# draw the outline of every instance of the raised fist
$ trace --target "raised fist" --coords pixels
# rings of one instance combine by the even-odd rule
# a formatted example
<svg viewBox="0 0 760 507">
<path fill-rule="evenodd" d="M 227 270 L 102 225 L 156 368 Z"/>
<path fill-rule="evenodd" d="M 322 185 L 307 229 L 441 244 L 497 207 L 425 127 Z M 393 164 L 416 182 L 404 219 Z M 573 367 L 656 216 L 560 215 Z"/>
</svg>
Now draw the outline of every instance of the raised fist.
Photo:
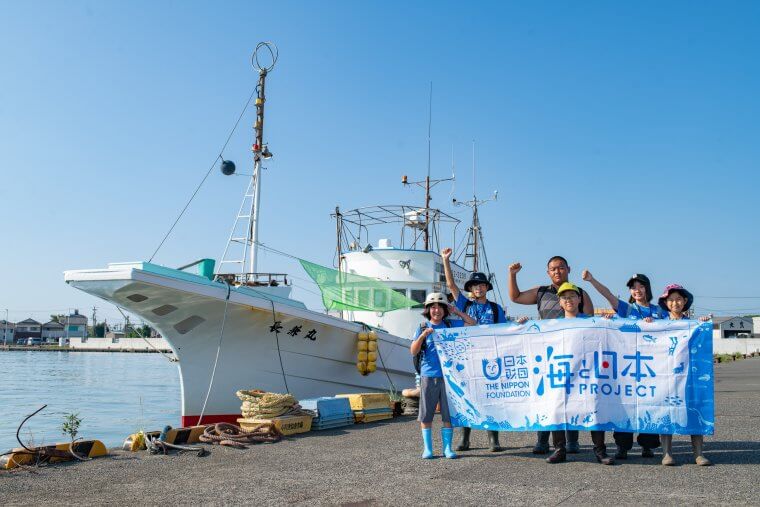
<svg viewBox="0 0 760 507">
<path fill-rule="evenodd" d="M 518 273 L 521 269 L 522 268 L 521 263 L 517 262 L 512 264 L 510 264 L 508 269 L 510 274 L 514 274 Z"/>
<path fill-rule="evenodd" d="M 582 279 L 585 281 L 589 281 L 593 280 L 593 277 L 591 273 L 586 269 L 585 268 L 582 272 Z"/>
<path fill-rule="evenodd" d="M 452 248 L 446 247 L 448 248 L 444 248 L 441 252 L 441 255 L 444 261 L 445 260 L 449 260 L 452 254 Z"/>
</svg>

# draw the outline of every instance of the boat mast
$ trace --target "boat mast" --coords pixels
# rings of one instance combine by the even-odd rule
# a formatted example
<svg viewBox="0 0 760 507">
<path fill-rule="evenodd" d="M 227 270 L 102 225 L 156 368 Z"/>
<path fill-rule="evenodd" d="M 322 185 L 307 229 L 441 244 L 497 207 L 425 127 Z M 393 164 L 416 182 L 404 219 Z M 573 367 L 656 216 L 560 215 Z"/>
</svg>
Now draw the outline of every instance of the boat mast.
<svg viewBox="0 0 760 507">
<path fill-rule="evenodd" d="M 452 203 L 456 206 L 466 206 L 472 208 L 472 222 L 467 232 L 468 236 L 467 243 L 465 249 L 465 256 L 463 266 L 467 268 L 467 261 L 470 260 L 471 272 L 479 271 L 480 263 L 481 249 L 485 257 L 484 245 L 482 231 L 480 226 L 478 210 L 479 206 L 491 201 L 497 200 L 498 195 L 498 191 L 495 191 L 492 197 L 484 200 L 477 198 L 475 186 L 475 141 L 473 141 L 472 150 L 473 191 L 472 199 L 467 201 L 460 201 L 454 198 Z M 486 269 L 489 269 L 487 265 L 486 260 Z M 490 276 L 490 273 L 485 273 Z"/>
<path fill-rule="evenodd" d="M 263 141 L 264 116 L 265 94 L 265 82 L 268 70 L 265 68 L 259 68 L 259 82 L 257 87 L 258 93 L 255 103 L 256 107 L 256 120 L 254 124 L 255 139 L 252 149 L 254 161 L 253 184 L 255 188 L 251 211 L 251 216 L 249 228 L 250 245 L 249 260 L 250 272 L 257 273 L 258 229 L 258 220 L 260 201 L 261 182 L 260 178 L 261 174 L 261 165 Z"/>
<path fill-rule="evenodd" d="M 265 84 L 267 75 L 273 69 L 278 57 L 277 47 L 272 42 L 261 42 L 256 47 L 251 58 L 251 64 L 259 73 L 258 83 L 256 89 L 257 94 L 255 99 L 256 117 L 253 127 L 254 131 L 254 142 L 252 146 L 254 164 L 252 175 L 219 265 L 218 273 L 222 273 L 224 264 L 238 264 L 239 268 L 234 269 L 233 272 L 239 272 L 244 279 L 249 274 L 257 274 L 257 265 L 258 239 L 262 160 L 270 159 L 272 155 L 263 139 L 264 129 Z M 261 65 L 259 52 L 263 50 L 268 51 L 271 57 L 271 63 L 267 66 Z M 227 175 L 234 173 L 234 163 L 227 173 L 223 164 L 222 171 Z M 239 246 L 235 248 L 237 255 L 229 250 L 235 244 L 242 245 L 242 255 Z"/>
<path fill-rule="evenodd" d="M 430 249 L 430 211 L 431 191 L 432 187 L 439 183 L 454 180 L 454 174 L 451 178 L 441 179 L 431 179 L 431 137 L 432 115 L 432 83 L 431 81 L 429 95 L 429 113 L 428 136 L 428 148 L 427 175 L 424 181 L 409 181 L 406 175 L 402 176 L 402 185 L 417 185 L 425 188 L 425 220 L 423 232 L 424 247 L 425 251 Z"/>
</svg>

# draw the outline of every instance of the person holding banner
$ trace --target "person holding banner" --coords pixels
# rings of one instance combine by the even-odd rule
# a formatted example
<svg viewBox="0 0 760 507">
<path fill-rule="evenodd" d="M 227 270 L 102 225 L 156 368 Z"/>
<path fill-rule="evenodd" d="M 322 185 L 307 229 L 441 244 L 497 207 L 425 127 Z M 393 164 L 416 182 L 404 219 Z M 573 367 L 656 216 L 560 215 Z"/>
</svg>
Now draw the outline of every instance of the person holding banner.
<svg viewBox="0 0 760 507">
<path fill-rule="evenodd" d="M 560 305 L 564 312 L 564 318 L 587 318 L 590 316 L 580 312 L 579 307 L 582 297 L 581 289 L 572 283 L 565 282 L 558 288 L 557 293 L 559 299 Z M 606 454 L 605 435 L 605 431 L 590 431 L 593 444 L 593 450 L 598 462 L 605 465 L 613 465 L 615 460 Z M 564 430 L 555 430 L 551 432 L 555 452 L 545 461 L 553 464 L 566 461 L 566 435 Z"/>
<path fill-rule="evenodd" d="M 520 291 L 517 282 L 517 273 L 523 268 L 519 262 L 514 263 L 509 266 L 509 292 L 510 300 L 516 303 L 527 305 L 536 304 L 540 319 L 555 319 L 564 317 L 564 312 L 560 305 L 558 294 L 558 288 L 564 283 L 568 282 L 568 275 L 571 270 L 565 258 L 561 256 L 554 256 L 547 262 L 547 273 L 551 281 L 551 285 L 534 287 L 526 291 Z M 537 442 L 533 450 L 533 454 L 545 454 L 549 452 L 549 431 L 538 431 L 537 436 Z M 579 311 L 593 316 L 594 310 L 590 296 L 583 289 L 579 289 L 581 296 L 579 303 Z M 579 432 L 575 430 L 567 430 L 567 453 L 578 453 L 580 449 L 578 441 Z"/>
<path fill-rule="evenodd" d="M 618 298 L 604 285 L 593 277 L 587 269 L 582 271 L 582 279 L 591 283 L 594 287 L 610 304 L 616 315 L 622 318 L 642 319 L 649 323 L 655 319 L 667 319 L 669 314 L 657 305 L 650 304 L 653 298 L 650 280 L 645 274 L 633 274 L 626 283 L 631 293 L 628 302 Z M 618 448 L 614 459 L 627 459 L 627 455 L 633 445 L 633 433 L 615 431 L 612 436 Z M 642 458 L 651 458 L 655 455 L 652 450 L 660 446 L 660 435 L 639 433 L 637 441 L 642 448 Z"/>
<path fill-rule="evenodd" d="M 454 304 L 458 310 L 465 312 L 473 318 L 477 324 L 485 324 L 504 323 L 506 319 L 504 310 L 500 305 L 487 299 L 487 293 L 492 290 L 493 286 L 484 273 L 476 272 L 472 273 L 469 280 L 464 284 L 464 290 L 473 294 L 473 300 L 466 298 L 457 286 L 451 269 L 450 258 L 453 252 L 451 248 L 444 248 L 441 252 L 447 287 L 454 299 Z M 466 451 L 470 449 L 470 443 L 471 427 L 461 427 L 461 439 L 456 449 L 458 451 Z M 498 431 L 487 430 L 491 453 L 504 450 L 500 445 Z"/>
<path fill-rule="evenodd" d="M 688 312 L 693 302 L 693 295 L 681 285 L 675 284 L 671 284 L 666 286 L 663 293 L 658 300 L 659 307 L 668 312 L 668 318 L 671 320 L 689 319 Z M 713 463 L 703 455 L 704 435 L 691 435 L 692 450 L 695 457 L 695 464 L 702 466 L 709 466 Z M 672 454 L 672 441 L 673 435 L 665 435 L 661 435 L 663 450 L 662 466 L 675 466 L 676 462 Z M 704 322 L 710 320 L 710 316 L 703 316 L 697 320 Z"/>
<path fill-rule="evenodd" d="M 420 391 L 418 420 L 420 423 L 424 448 L 422 458 L 427 459 L 433 459 L 432 436 L 432 421 L 437 407 L 439 403 L 442 423 L 441 435 L 443 444 L 443 451 L 446 458 L 453 459 L 457 457 L 451 447 L 453 436 L 442 370 L 438 354 L 432 339 L 427 340 L 436 330 L 475 324 L 475 320 L 455 307 L 450 307 L 447 303 L 446 296 L 441 293 L 429 293 L 425 301 L 423 315 L 429 321 L 418 328 L 409 350 L 414 357 L 421 353 L 420 368 Z M 448 320 L 449 311 L 459 316 L 463 320 Z"/>
</svg>

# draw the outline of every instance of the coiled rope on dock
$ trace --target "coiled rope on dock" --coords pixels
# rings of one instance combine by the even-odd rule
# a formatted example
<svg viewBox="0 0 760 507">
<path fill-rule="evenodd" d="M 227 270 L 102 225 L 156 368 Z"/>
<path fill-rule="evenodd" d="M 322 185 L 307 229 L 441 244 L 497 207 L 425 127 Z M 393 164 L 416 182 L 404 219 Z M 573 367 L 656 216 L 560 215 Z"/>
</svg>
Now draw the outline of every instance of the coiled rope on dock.
<svg viewBox="0 0 760 507">
<path fill-rule="evenodd" d="M 313 411 L 303 409 L 292 395 L 275 393 L 258 390 L 237 390 L 236 395 L 242 400 L 241 412 L 244 418 L 261 419 L 270 419 L 281 416 L 290 415 L 309 415 L 313 417 L 316 415 Z"/>
<path fill-rule="evenodd" d="M 246 444 L 267 443 L 273 443 L 278 441 L 282 438 L 282 434 L 273 423 L 263 423 L 254 427 L 252 430 L 245 430 L 233 424 L 227 423 L 217 423 L 207 427 L 199 438 L 201 442 L 226 446 L 242 449 L 247 448 Z"/>
</svg>

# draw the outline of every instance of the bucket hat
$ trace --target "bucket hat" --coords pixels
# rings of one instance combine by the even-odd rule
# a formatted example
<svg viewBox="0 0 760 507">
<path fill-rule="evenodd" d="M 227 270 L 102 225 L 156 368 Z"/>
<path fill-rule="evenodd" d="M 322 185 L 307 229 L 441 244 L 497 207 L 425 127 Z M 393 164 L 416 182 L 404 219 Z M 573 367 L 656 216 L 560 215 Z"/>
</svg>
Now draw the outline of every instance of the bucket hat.
<svg viewBox="0 0 760 507">
<path fill-rule="evenodd" d="M 684 307 L 684 312 L 689 310 L 694 300 L 694 296 L 687 290 L 681 285 L 677 284 L 670 284 L 665 287 L 663 294 L 659 297 L 658 302 L 659 306 L 664 310 L 668 311 L 665 301 L 669 296 L 673 292 L 678 292 L 686 299 L 686 303 Z"/>
<path fill-rule="evenodd" d="M 449 307 L 447 299 L 445 294 L 436 292 L 432 292 L 427 295 L 424 304 L 424 310 L 422 314 L 425 318 L 430 319 L 430 306 L 434 304 L 439 304 L 443 306 L 444 312 L 444 318 L 449 317 Z"/>
<path fill-rule="evenodd" d="M 488 278 L 484 273 L 480 272 L 473 272 L 470 277 L 468 281 L 465 283 L 464 288 L 465 291 L 470 292 L 470 287 L 473 285 L 482 283 L 488 285 L 488 291 L 492 290 L 493 286 Z"/>
</svg>

